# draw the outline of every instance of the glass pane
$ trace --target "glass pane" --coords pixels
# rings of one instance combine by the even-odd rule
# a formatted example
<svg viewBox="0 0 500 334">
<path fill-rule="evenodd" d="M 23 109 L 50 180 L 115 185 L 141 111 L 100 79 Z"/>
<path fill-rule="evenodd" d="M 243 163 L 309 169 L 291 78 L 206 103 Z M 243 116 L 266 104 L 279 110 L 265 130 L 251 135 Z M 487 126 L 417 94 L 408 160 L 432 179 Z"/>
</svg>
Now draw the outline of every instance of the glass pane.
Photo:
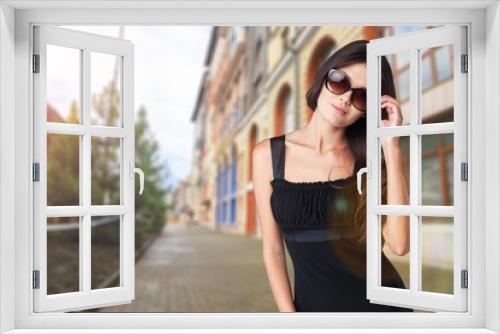
<svg viewBox="0 0 500 334">
<path fill-rule="evenodd" d="M 79 291 L 79 275 L 80 271 L 79 264 L 79 239 L 80 217 L 51 217 L 47 218 L 47 294 L 55 294 Z"/>
<path fill-rule="evenodd" d="M 401 155 L 401 167 L 403 172 L 403 176 L 405 181 L 406 191 L 408 195 L 408 200 L 409 202 L 410 182 L 410 136 L 399 136 L 399 144 Z M 387 174 L 385 169 L 387 165 L 384 159 L 384 155 L 381 155 L 380 167 L 380 174 L 382 178 L 381 182 L 379 182 L 380 186 L 380 195 L 379 202 L 382 206 L 387 204 Z M 381 141 L 387 137 L 380 137 L 380 151 L 383 152 Z M 410 204 L 409 203 L 390 203 L 393 204 Z M 382 161 L 384 161 L 384 167 L 382 167 Z"/>
<path fill-rule="evenodd" d="M 111 287 L 120 287 L 120 216 L 93 216 L 91 220 L 91 283 L 91 289 L 97 289 Z"/>
<path fill-rule="evenodd" d="M 114 126 L 121 126 L 121 56 L 106 54 L 91 51 L 91 121 L 93 125 Z"/>
<path fill-rule="evenodd" d="M 396 53 L 384 56 L 389 63 L 392 74 L 385 79 L 384 73 L 390 73 L 382 65 L 382 59 L 380 59 L 381 86 L 380 89 L 381 95 L 389 95 L 395 97 L 399 103 L 403 118 L 402 125 L 409 125 L 410 123 L 409 107 L 410 97 L 410 74 L 409 51 L 404 51 L 402 52 Z M 396 91 L 391 94 L 389 87 L 392 85 L 384 84 L 388 80 L 392 80 Z M 381 120 L 388 120 L 386 108 L 383 108 L 381 112 Z M 381 122 L 378 126 L 383 127 L 386 126 Z"/>
<path fill-rule="evenodd" d="M 421 135 L 422 171 L 422 181 L 421 205 L 440 205 L 453 206 L 453 134 L 435 134 L 433 135 Z"/>
<path fill-rule="evenodd" d="M 410 240 L 410 216 L 385 215 L 381 215 L 380 218 L 382 226 L 390 222 L 392 225 L 394 220 L 399 224 L 406 224 L 406 232 L 400 236 L 402 242 L 406 241 L 408 246 L 408 250 L 406 253 L 404 249 L 398 249 L 398 246 L 393 246 L 394 252 L 388 243 L 384 239 L 383 233 L 381 235 L 381 240 L 383 244 L 381 256 L 381 285 L 385 287 L 390 287 L 404 289 L 409 289 L 410 285 L 410 252 L 409 248 Z M 382 228 L 379 230 L 383 232 Z"/>
<path fill-rule="evenodd" d="M 395 25 L 393 29 L 394 29 L 394 35 L 400 34 L 409 33 L 415 32 L 427 29 L 426 26 L 422 25 L 421 26 L 417 25 L 405 26 L 399 26 Z"/>
<path fill-rule="evenodd" d="M 46 89 L 47 111 L 47 121 L 61 123 L 80 123 L 80 107 L 81 103 L 80 98 L 80 58 L 81 50 L 77 49 L 47 44 L 47 84 Z"/>
<path fill-rule="evenodd" d="M 97 137 L 92 137 L 91 142 L 91 151 L 92 197 L 91 201 L 92 205 L 120 205 L 120 182 L 121 138 Z"/>
<path fill-rule="evenodd" d="M 421 89 L 420 96 L 420 124 L 447 122 L 452 122 L 454 105 L 453 98 L 453 48 L 449 46 L 438 46 L 440 47 L 428 48 L 419 50 L 420 58 L 420 85 Z"/>
<path fill-rule="evenodd" d="M 79 191 L 80 147 L 80 140 L 79 136 L 73 135 L 47 134 L 47 206 L 79 205 Z"/>
<path fill-rule="evenodd" d="M 444 293 L 453 295 L 453 218 L 449 217 L 420 217 L 421 221 L 421 254 L 422 266 L 421 270 L 422 274 L 422 291 Z"/>
<path fill-rule="evenodd" d="M 450 46 L 443 47 L 436 48 L 435 55 L 437 71 L 437 80 L 439 81 L 447 79 L 451 77 L 453 73 L 453 67 L 452 69 L 453 61 L 452 57 L 453 53 L 453 48 Z"/>
</svg>

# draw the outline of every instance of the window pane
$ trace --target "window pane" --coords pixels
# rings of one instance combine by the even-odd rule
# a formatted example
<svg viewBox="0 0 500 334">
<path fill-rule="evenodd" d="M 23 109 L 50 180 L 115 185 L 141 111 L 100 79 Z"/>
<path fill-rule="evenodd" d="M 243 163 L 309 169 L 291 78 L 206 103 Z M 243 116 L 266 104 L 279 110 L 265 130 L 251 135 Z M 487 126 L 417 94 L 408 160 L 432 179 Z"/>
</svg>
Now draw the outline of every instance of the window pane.
<svg viewBox="0 0 500 334">
<path fill-rule="evenodd" d="M 106 54 L 95 52 L 91 52 L 91 121 L 93 125 L 114 126 L 121 126 L 121 56 Z"/>
<path fill-rule="evenodd" d="M 397 97 L 400 102 L 402 102 L 407 99 L 409 98 L 410 92 L 410 77 L 409 73 L 410 73 L 409 69 L 405 69 L 407 70 L 404 70 L 398 74 L 398 82 L 396 87 Z M 400 107 L 404 108 L 404 111 L 407 116 L 409 112 L 408 109 L 407 111 L 408 105 L 407 101 Z M 407 119 L 406 122 L 409 123 L 409 119 Z"/>
<path fill-rule="evenodd" d="M 454 158 L 453 154 L 447 154 L 446 156 L 447 176 L 448 194 L 450 201 L 450 203 L 454 203 L 454 184 L 453 180 L 454 174 L 454 165 L 453 158 Z"/>
<path fill-rule="evenodd" d="M 421 55 L 422 59 L 421 60 L 421 89 L 424 90 L 429 87 L 432 83 L 433 79 L 432 78 L 432 73 L 431 60 L 429 56 L 425 57 Z"/>
<path fill-rule="evenodd" d="M 399 139 L 399 145 L 401 154 L 402 164 L 401 166 L 406 183 L 406 189 L 409 199 L 410 185 L 410 136 L 400 136 Z M 379 202 L 382 206 L 387 204 L 387 171 L 382 171 L 382 161 L 385 161 L 382 154 L 379 168 L 380 172 L 381 180 L 379 183 L 380 187 L 380 192 Z M 383 151 L 381 144 L 382 139 L 386 137 L 381 137 L 379 141 L 380 141 L 380 152 L 384 152 Z M 396 203 L 390 203 L 395 205 Z M 398 205 L 402 203 L 397 203 Z"/>
<path fill-rule="evenodd" d="M 413 25 L 411 26 L 394 26 L 394 35 L 408 33 L 424 30 L 426 29 L 426 26 Z"/>
<path fill-rule="evenodd" d="M 421 59 L 421 66 L 420 119 L 422 124 L 445 122 L 452 122 L 454 105 L 453 98 L 453 49 L 448 46 L 440 46 L 438 47 L 430 48 L 419 50 Z"/>
<path fill-rule="evenodd" d="M 92 205 L 120 205 L 120 184 L 121 138 L 96 137 L 92 137 L 91 142 L 92 150 L 91 155 L 92 191 Z"/>
<path fill-rule="evenodd" d="M 409 289 L 410 285 L 410 251 L 405 253 L 400 249 L 391 250 L 388 243 L 384 241 L 381 256 L 381 285 L 385 287 L 390 287 L 404 289 Z M 410 237 L 409 226 L 410 216 L 382 215 L 380 217 L 380 224 L 386 224 L 387 219 L 392 220 L 399 220 L 398 223 L 407 224 L 408 228 L 407 240 L 409 249 Z M 381 234 L 381 241 L 383 239 L 383 234 Z M 382 233 L 382 228 L 380 228 L 381 233 Z"/>
<path fill-rule="evenodd" d="M 437 134 L 435 135 L 421 135 L 422 169 L 422 176 L 421 187 L 422 185 L 421 202 L 422 205 L 442 205 L 453 206 L 453 134 Z"/>
<path fill-rule="evenodd" d="M 51 217 L 47 218 L 47 294 L 55 294 L 79 291 L 79 275 L 80 271 L 79 266 L 79 239 L 80 217 Z"/>
<path fill-rule="evenodd" d="M 77 49 L 47 44 L 47 83 L 46 87 L 47 113 L 47 121 L 61 123 L 80 123 L 80 107 L 81 103 L 80 98 L 80 58 L 81 50 Z"/>
<path fill-rule="evenodd" d="M 92 289 L 96 289 L 120 286 L 120 235 L 121 231 L 120 226 L 120 216 L 93 216 L 91 226 L 91 281 Z"/>
<path fill-rule="evenodd" d="M 422 291 L 444 293 L 453 295 L 453 218 L 449 217 L 421 217 L 421 249 L 422 271 Z"/>
<path fill-rule="evenodd" d="M 53 206 L 80 205 L 79 197 L 80 143 L 80 136 L 72 135 L 49 134 L 47 136 L 47 206 Z"/>
<path fill-rule="evenodd" d="M 435 52 L 436 65 L 437 69 L 437 80 L 440 81 L 449 78 L 453 74 L 452 70 L 453 58 L 452 59 L 453 53 L 453 49 L 447 45 L 442 47 L 438 47 Z"/>
<path fill-rule="evenodd" d="M 397 53 L 391 54 L 384 56 L 387 60 L 389 62 L 392 74 L 392 78 L 395 88 L 395 96 L 399 103 L 403 117 L 402 125 L 410 125 L 409 108 L 409 104 L 410 100 L 409 95 L 410 80 L 409 69 L 409 50 Z M 382 70 L 386 68 L 382 66 L 382 57 L 379 63 L 381 76 L 380 95 L 391 95 L 388 89 L 388 87 L 382 86 L 382 82 L 385 82 L 384 77 L 384 73 Z M 384 120 L 388 119 L 386 110 L 384 107 L 381 112 L 381 119 Z M 378 125 L 383 128 L 383 122 Z"/>
</svg>

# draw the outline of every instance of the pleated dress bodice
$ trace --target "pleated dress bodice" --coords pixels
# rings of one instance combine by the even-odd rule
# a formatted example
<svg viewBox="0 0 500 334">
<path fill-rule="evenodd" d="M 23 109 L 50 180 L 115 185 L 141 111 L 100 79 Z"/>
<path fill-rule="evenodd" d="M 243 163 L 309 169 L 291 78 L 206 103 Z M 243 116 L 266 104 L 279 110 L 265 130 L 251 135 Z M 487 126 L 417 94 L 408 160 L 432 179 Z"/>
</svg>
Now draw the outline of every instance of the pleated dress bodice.
<svg viewBox="0 0 500 334">
<path fill-rule="evenodd" d="M 355 214 L 356 196 L 357 196 L 355 175 L 361 166 L 355 162 L 354 173 L 350 176 L 334 180 L 305 182 L 292 182 L 284 179 L 285 145 L 285 135 L 271 138 L 271 148 L 273 164 L 273 179 L 271 183 L 273 190 L 270 201 L 272 213 L 285 239 L 300 235 L 318 235 L 316 239 L 320 240 L 325 238 L 330 239 L 351 238 L 359 235 L 354 224 L 353 218 Z"/>
</svg>

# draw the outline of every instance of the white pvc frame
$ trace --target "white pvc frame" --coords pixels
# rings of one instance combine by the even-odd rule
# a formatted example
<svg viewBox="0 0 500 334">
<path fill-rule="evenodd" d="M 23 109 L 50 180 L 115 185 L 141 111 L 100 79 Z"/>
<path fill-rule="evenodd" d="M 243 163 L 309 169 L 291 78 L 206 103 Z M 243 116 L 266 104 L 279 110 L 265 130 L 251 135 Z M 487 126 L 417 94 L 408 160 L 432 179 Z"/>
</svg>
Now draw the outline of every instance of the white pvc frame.
<svg viewBox="0 0 500 334">
<path fill-rule="evenodd" d="M 40 289 L 34 289 L 34 312 L 57 311 L 73 311 L 98 307 L 102 305 L 127 303 L 134 299 L 134 274 L 135 258 L 134 254 L 135 216 L 134 173 L 129 173 L 135 160 L 135 134 L 133 104 L 133 45 L 129 41 L 56 27 L 46 26 L 35 26 L 34 31 L 34 53 L 40 56 L 39 73 L 33 73 L 34 95 L 34 161 L 40 164 L 40 181 L 33 184 L 34 198 L 34 249 L 33 268 L 40 271 Z M 48 44 L 72 48 L 80 52 L 80 96 L 81 124 L 72 124 L 47 122 L 46 112 L 47 98 L 46 94 L 47 72 L 47 48 Z M 79 291 L 47 295 L 47 217 L 80 216 L 79 241 L 80 254 Z M 70 206 L 47 206 L 47 134 L 60 134 L 79 135 L 80 205 Z M 91 124 L 90 98 L 91 52 L 120 56 L 120 118 L 119 125 L 115 127 L 101 126 Z M 91 216 L 115 215 L 120 217 L 119 239 L 120 251 L 120 283 L 118 287 L 91 290 Z M 91 205 L 91 138 L 95 136 L 120 139 L 120 205 Z"/>
<path fill-rule="evenodd" d="M 468 289 L 461 288 L 461 270 L 467 270 L 467 185 L 468 181 L 461 181 L 461 162 L 467 162 L 467 80 L 471 72 L 461 73 L 461 55 L 466 54 L 467 26 L 446 26 L 417 32 L 378 39 L 368 44 L 367 57 L 367 85 L 373 89 L 368 90 L 367 131 L 367 165 L 371 166 L 371 177 L 367 177 L 367 247 L 368 251 L 367 266 L 367 297 L 376 302 L 398 306 L 409 306 L 433 311 L 444 310 L 463 312 L 467 310 Z M 420 107 L 420 60 L 419 49 L 452 45 L 454 53 L 453 64 L 453 90 L 454 122 L 420 124 L 420 116 L 422 111 Z M 421 291 L 421 216 L 432 216 L 451 217 L 453 221 L 453 279 L 454 295 Z M 421 135 L 438 133 L 454 133 L 454 176 L 453 180 L 454 202 L 453 206 L 434 206 L 421 204 Z M 410 125 L 380 127 L 380 81 L 381 83 L 380 62 L 381 56 L 394 54 L 403 51 L 409 51 L 410 59 Z M 410 217 L 410 286 L 407 290 L 381 286 L 381 215 L 402 215 Z M 380 138 L 388 136 L 405 136 L 410 136 L 410 205 L 380 205 L 381 160 Z"/>
<path fill-rule="evenodd" d="M 392 332 L 433 333 L 498 333 L 500 328 L 498 314 L 500 310 L 498 261 L 499 257 L 499 226 L 494 223 L 500 219 L 498 201 L 500 190 L 497 171 L 500 166 L 498 155 L 500 135 L 498 130 L 500 101 L 500 75 L 498 60 L 500 53 L 500 10 L 496 1 L 460 2 L 436 1 L 431 3 L 414 1 L 396 2 L 335 1 L 291 2 L 285 4 L 280 1 L 224 3 L 219 1 L 201 2 L 190 0 L 183 2 L 138 2 L 132 1 L 120 3 L 104 0 L 98 3 L 85 1 L 66 3 L 71 9 L 59 9 L 60 3 L 48 1 L 9 1 L 0 2 L 0 151 L 2 164 L 0 168 L 0 213 L 1 217 L 0 234 L 0 332 L 31 333 L 41 332 L 40 328 L 65 328 L 64 333 L 77 332 L 73 328 L 101 328 L 78 332 L 109 333 L 111 328 L 128 328 L 129 333 L 153 332 L 144 328 L 163 328 L 164 333 L 186 332 L 179 328 L 191 328 L 190 333 L 273 333 L 283 332 L 324 333 L 385 333 Z M 470 277 L 469 288 L 472 293 L 469 312 L 463 315 L 443 314 L 384 315 L 356 314 L 188 314 L 49 314 L 37 315 L 30 312 L 31 295 L 30 254 L 30 199 L 31 177 L 30 144 L 32 126 L 30 112 L 30 25 L 35 23 L 56 24 L 295 24 L 305 25 L 334 24 L 377 25 L 431 23 L 471 25 L 471 51 L 475 56 L 471 59 L 472 79 L 472 105 L 469 171 L 472 204 L 469 218 L 473 218 L 474 229 L 471 238 L 471 270 L 476 274 Z M 132 6 L 136 9 L 125 9 L 120 6 Z M 15 197 L 11 196 L 11 189 L 16 189 Z M 48 10 L 35 9 L 50 6 Z M 16 253 L 15 261 L 9 255 Z M 13 8 L 32 9 L 18 11 Z M 483 175 L 489 176 L 487 184 Z M 486 155 L 490 161 L 485 164 Z"/>
</svg>

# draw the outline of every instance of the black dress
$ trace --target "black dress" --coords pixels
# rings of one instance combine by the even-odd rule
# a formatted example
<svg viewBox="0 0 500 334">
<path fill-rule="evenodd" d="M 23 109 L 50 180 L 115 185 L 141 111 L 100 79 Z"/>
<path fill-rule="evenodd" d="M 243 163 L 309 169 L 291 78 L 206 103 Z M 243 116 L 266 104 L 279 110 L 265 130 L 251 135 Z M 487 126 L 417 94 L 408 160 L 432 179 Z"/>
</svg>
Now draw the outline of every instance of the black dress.
<svg viewBox="0 0 500 334">
<path fill-rule="evenodd" d="M 271 147 L 273 170 L 271 209 L 292 260 L 295 278 L 294 295 L 294 304 L 297 312 L 305 311 L 314 312 L 409 312 L 413 309 L 370 303 L 366 296 L 366 246 L 357 242 L 360 234 L 353 222 L 354 213 L 353 196 L 357 196 L 355 177 L 360 167 L 357 163 L 353 175 L 347 178 L 329 181 L 301 182 L 291 182 L 284 179 L 285 143 L 285 135 L 271 138 Z M 404 288 L 404 283 L 394 267 L 382 252 L 382 281 L 384 286 Z"/>
</svg>

